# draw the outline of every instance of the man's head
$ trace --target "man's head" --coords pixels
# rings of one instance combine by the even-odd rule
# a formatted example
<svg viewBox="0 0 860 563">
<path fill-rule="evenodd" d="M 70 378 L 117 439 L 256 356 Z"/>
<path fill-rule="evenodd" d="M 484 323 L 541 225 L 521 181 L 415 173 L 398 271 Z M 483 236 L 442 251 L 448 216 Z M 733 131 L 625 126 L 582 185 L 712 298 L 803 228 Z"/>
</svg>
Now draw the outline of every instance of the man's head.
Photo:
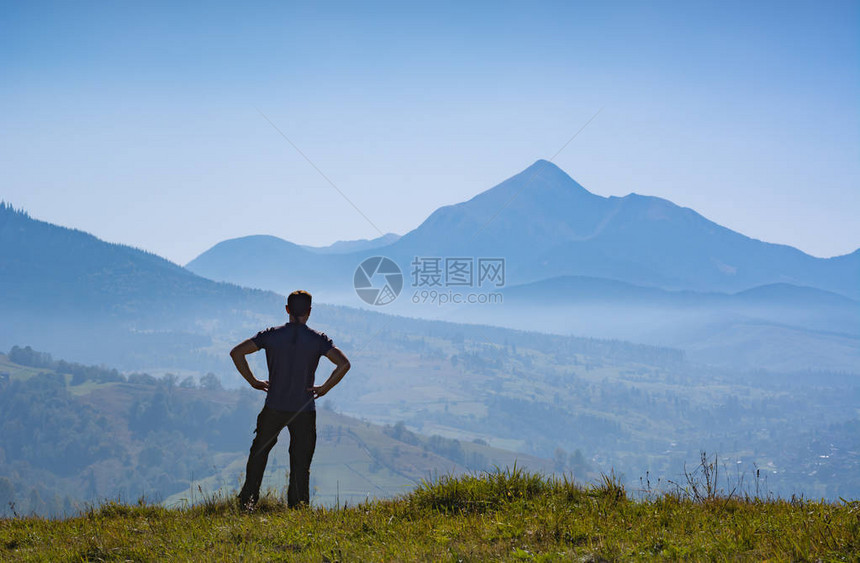
<svg viewBox="0 0 860 563">
<path fill-rule="evenodd" d="M 289 295 L 288 297 L 286 309 L 290 316 L 294 317 L 298 320 L 306 319 L 309 315 L 311 310 L 312 297 L 311 294 L 303 290 L 296 290 Z"/>
</svg>

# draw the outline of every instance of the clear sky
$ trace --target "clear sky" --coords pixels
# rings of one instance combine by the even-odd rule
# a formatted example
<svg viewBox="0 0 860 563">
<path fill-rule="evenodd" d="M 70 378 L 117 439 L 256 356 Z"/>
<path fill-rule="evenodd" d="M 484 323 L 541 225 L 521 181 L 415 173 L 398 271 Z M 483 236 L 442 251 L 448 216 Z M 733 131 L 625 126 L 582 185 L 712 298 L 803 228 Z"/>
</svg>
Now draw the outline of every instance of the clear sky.
<svg viewBox="0 0 860 563">
<path fill-rule="evenodd" d="M 602 112 L 553 161 L 593 193 L 604 195 L 648 194 L 663 197 L 754 238 L 793 245 L 818 257 L 844 254 L 860 245 L 860 1 L 622 2 L 58 2 L 0 0 L 0 197 L 40 219 L 89 231 L 104 239 L 144 248 L 183 264 L 222 239 L 251 234 L 273 234 L 297 243 L 318 245 L 411 230 L 439 206 L 464 201 L 525 168 L 538 158 L 551 158 L 600 108 Z M 367 222 L 259 113 L 267 116 L 369 218 Z"/>
</svg>

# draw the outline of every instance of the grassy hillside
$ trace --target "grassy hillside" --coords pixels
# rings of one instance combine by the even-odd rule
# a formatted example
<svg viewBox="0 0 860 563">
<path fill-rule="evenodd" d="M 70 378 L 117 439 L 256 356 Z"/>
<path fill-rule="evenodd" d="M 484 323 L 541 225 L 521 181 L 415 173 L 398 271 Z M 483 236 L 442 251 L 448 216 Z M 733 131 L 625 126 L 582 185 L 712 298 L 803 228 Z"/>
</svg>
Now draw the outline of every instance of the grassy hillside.
<svg viewBox="0 0 860 563">
<path fill-rule="evenodd" d="M 9 355 L 33 365 L 19 365 L 0 353 L 0 514 L 69 515 L 86 502 L 97 502 L 106 498 L 127 500 L 143 497 L 173 506 L 193 503 L 206 494 L 237 489 L 242 480 L 256 416 L 264 399 L 260 392 L 222 390 L 213 376 L 199 382 L 170 375 L 158 379 L 143 373 L 124 375 L 114 370 L 53 360 L 48 354 L 17 348 Z M 311 477 L 313 504 L 324 505 L 396 496 L 414 488 L 421 480 L 442 473 L 458 474 L 519 463 L 537 471 L 553 471 L 553 461 L 491 447 L 485 443 L 414 434 L 402 424 L 380 426 L 320 407 L 317 423 L 319 437 Z M 277 489 L 286 486 L 289 463 L 286 432 L 270 457 L 264 486 Z M 587 477 L 582 467 L 577 476 Z"/>
<path fill-rule="evenodd" d="M 352 504 L 376 498 L 389 498 L 407 493 L 426 479 L 431 479 L 440 474 L 461 474 L 493 467 L 525 466 L 535 471 L 552 472 L 552 461 L 476 443 L 414 434 L 402 426 L 381 426 L 322 409 L 318 413 L 318 441 L 311 472 L 311 495 L 313 505 L 334 506 L 346 502 Z M 167 507 L 199 502 L 205 496 L 237 490 L 244 474 L 247 452 L 243 450 L 218 455 L 213 473 L 207 477 L 191 481 L 189 488 L 169 496 L 164 503 Z M 263 486 L 273 490 L 287 490 L 289 460 L 285 433 L 280 440 L 284 445 L 275 449 L 270 457 Z M 594 474 L 583 470 L 579 475 L 584 478 Z"/>
<path fill-rule="evenodd" d="M 88 561 L 227 560 L 260 561 L 466 561 L 489 560 L 515 561 L 697 560 L 798 560 L 845 561 L 860 558 L 860 504 L 751 499 L 716 494 L 696 496 L 690 488 L 669 493 L 654 493 L 633 501 L 619 484 L 606 477 L 600 485 L 582 486 L 562 480 L 549 480 L 519 471 L 440 479 L 396 500 L 371 502 L 349 507 L 290 510 L 276 497 L 267 497 L 255 513 L 240 513 L 233 503 L 216 499 L 185 509 L 169 509 L 159 506 L 109 504 L 61 522 L 28 517 L 0 520 L 0 560 Z"/>
</svg>

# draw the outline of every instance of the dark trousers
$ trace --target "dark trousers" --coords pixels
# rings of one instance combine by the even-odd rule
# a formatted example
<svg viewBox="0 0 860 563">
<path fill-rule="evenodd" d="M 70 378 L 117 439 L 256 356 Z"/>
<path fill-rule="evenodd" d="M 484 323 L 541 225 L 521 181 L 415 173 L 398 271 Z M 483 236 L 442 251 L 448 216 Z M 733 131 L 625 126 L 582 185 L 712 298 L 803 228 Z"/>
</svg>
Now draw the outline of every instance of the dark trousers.
<svg viewBox="0 0 860 563">
<path fill-rule="evenodd" d="M 270 451 L 277 442 L 278 436 L 284 427 L 288 427 L 290 436 L 289 454 L 290 458 L 290 469 L 288 491 L 288 505 L 293 508 L 301 504 L 309 504 L 309 483 L 310 467 L 316 441 L 316 411 L 294 412 L 280 411 L 264 406 L 257 418 L 256 436 L 252 443 L 246 468 L 246 480 L 238 498 L 243 505 L 255 502 L 259 499 L 260 487 Z"/>
</svg>

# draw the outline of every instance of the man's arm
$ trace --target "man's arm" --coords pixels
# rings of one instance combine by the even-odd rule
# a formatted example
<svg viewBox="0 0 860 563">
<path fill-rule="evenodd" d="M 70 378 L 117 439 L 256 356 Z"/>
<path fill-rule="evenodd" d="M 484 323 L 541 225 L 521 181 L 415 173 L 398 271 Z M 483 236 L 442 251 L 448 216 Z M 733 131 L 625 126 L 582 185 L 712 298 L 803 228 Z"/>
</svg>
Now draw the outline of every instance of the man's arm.
<svg viewBox="0 0 860 563">
<path fill-rule="evenodd" d="M 255 343 L 249 339 L 240 343 L 231 350 L 230 355 L 236 367 L 239 372 L 253 388 L 267 392 L 269 387 L 269 381 L 258 380 L 253 374 L 247 362 L 246 355 L 253 353 L 259 350 Z"/>
<path fill-rule="evenodd" d="M 315 386 L 310 389 L 314 394 L 314 398 L 322 397 L 336 385 L 340 382 L 351 366 L 349 361 L 340 349 L 333 347 L 326 353 L 326 357 L 336 365 L 330 376 L 322 386 Z"/>
</svg>

